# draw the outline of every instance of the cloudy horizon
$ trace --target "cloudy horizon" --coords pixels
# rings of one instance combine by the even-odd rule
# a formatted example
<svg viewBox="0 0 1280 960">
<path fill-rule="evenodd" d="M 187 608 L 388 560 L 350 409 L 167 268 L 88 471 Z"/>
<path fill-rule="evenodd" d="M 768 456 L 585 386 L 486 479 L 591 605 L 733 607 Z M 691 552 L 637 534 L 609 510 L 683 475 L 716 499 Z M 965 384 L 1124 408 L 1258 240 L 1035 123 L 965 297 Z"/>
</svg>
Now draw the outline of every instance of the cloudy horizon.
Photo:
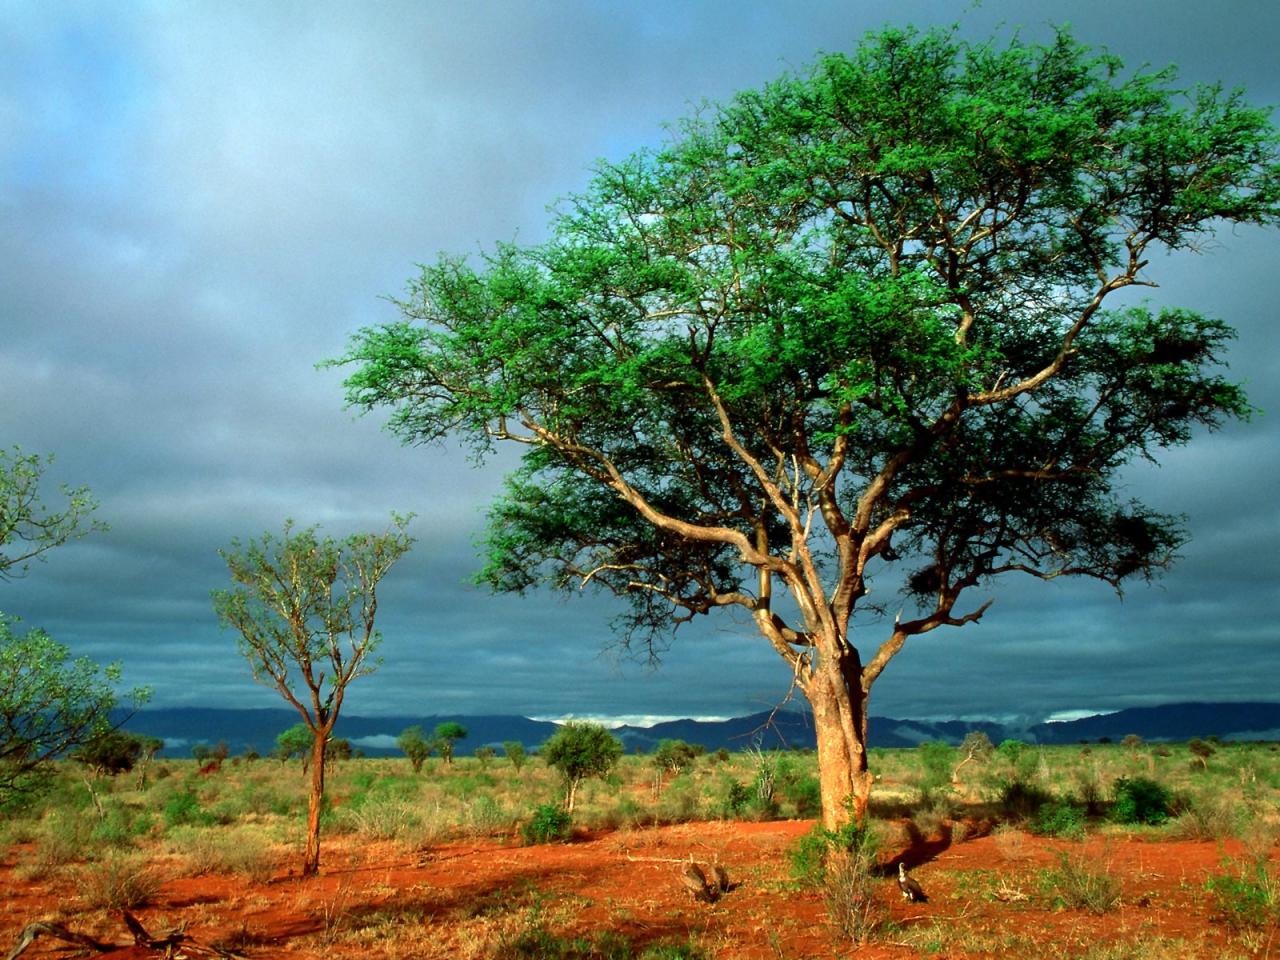
<svg viewBox="0 0 1280 960">
<path fill-rule="evenodd" d="M 1244 87 L 1252 104 L 1280 104 L 1280 5 L 1244 0 L 1213 7 L 1185 2 L 898 2 L 757 3 L 701 2 L 519 4 L 162 2 L 37 4 L 0 1 L 0 447 L 57 456 L 42 488 L 46 505 L 58 504 L 57 483 L 90 486 L 111 529 L 53 551 L 24 578 L 0 584 L 0 609 L 100 662 L 123 661 L 126 684 L 152 685 L 155 706 L 283 707 L 277 694 L 256 684 L 213 614 L 208 594 L 228 581 L 218 549 L 296 520 L 336 535 L 384 526 L 391 511 L 414 512 L 414 550 L 389 575 L 380 594 L 381 670 L 352 684 L 344 710 L 352 715 L 509 713 L 530 716 L 734 717 L 771 708 L 789 695 L 789 671 L 741 617 L 706 618 L 678 636 L 656 670 L 609 649 L 613 602 L 593 595 L 495 597 L 469 584 L 485 503 L 498 489 L 508 454 L 476 467 L 457 446 L 409 448 L 343 406 L 342 370 L 316 369 L 361 327 L 386 322 L 417 263 L 545 237 L 548 204 L 587 185 L 593 163 L 663 142 L 668 123 L 811 62 L 820 51 L 851 51 L 865 32 L 887 25 L 957 25 L 962 37 L 1047 38 L 1051 23 L 1070 22 L 1079 41 L 1109 48 L 1129 65 L 1178 63 L 1183 81 Z M 1130 586 L 1123 600 L 1091 581 L 1001 582 L 982 596 L 996 601 L 981 624 L 914 637 L 873 690 L 872 714 L 899 717 L 1045 716 L 1183 701 L 1271 700 L 1280 663 L 1273 611 L 1280 583 L 1280 368 L 1280 241 L 1275 230 L 1223 230 L 1202 254 L 1180 253 L 1157 262 L 1150 302 L 1196 308 L 1237 328 L 1229 370 L 1264 412 L 1127 471 L 1126 484 L 1160 510 L 1187 514 L 1191 539 L 1174 568 L 1156 583 Z"/>
</svg>

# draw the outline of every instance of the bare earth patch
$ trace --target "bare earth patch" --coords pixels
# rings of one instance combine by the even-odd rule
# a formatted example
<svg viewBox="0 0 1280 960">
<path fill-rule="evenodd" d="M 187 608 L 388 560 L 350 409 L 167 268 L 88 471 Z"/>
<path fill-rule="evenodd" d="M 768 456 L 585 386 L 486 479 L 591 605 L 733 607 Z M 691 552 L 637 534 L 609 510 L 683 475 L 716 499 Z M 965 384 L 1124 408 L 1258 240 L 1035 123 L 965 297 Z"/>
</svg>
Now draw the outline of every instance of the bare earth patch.
<svg viewBox="0 0 1280 960">
<path fill-rule="evenodd" d="M 798 890 L 790 880 L 786 850 L 813 825 L 811 820 L 761 823 L 715 822 L 578 835 L 572 843 L 525 847 L 503 837 L 445 843 L 415 852 L 393 843 L 372 844 L 344 836 L 325 839 L 320 876 L 307 880 L 282 872 L 261 883 L 234 876 L 174 877 L 163 860 L 149 865 L 164 878 L 149 902 L 131 911 L 156 935 L 182 926 L 193 941 L 250 957 L 335 958 L 485 958 L 531 928 L 569 937 L 617 933 L 641 949 L 659 943 L 687 944 L 714 958 L 830 958 L 850 956 L 852 944 L 840 942 L 826 919 L 820 892 Z M 1242 854 L 1238 844 L 1094 837 L 1080 844 L 999 832 L 950 844 L 937 835 L 881 854 L 886 873 L 877 890 L 892 920 L 858 957 L 983 956 L 1134 958 L 1263 956 L 1280 949 L 1274 929 L 1241 933 L 1218 921 L 1205 878 L 1223 872 L 1223 858 Z M 0 867 L 0 957 L 12 949 L 25 925 L 43 919 L 118 946 L 101 957 L 163 956 L 133 945 L 117 910 L 85 905 L 76 865 L 33 879 L 20 868 L 25 850 L 20 845 L 5 852 Z M 1046 878 L 1066 865 L 1113 878 L 1119 898 L 1103 912 L 1059 904 Z M 723 864 L 736 886 L 715 904 L 698 903 L 679 882 L 680 862 L 691 857 L 702 865 Z M 930 895 L 927 904 L 904 903 L 891 876 L 902 859 Z M 70 956 L 83 949 L 42 936 L 21 955 L 25 958 Z"/>
</svg>

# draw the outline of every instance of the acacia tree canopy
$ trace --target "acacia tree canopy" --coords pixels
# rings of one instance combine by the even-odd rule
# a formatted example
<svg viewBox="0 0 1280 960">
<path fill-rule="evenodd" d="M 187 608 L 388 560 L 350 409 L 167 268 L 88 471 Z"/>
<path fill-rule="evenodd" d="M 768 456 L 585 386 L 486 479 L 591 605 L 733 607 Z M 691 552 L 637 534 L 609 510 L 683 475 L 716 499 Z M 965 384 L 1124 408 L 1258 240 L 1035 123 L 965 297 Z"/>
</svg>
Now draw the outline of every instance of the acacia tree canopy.
<svg viewBox="0 0 1280 960">
<path fill-rule="evenodd" d="M 39 483 L 54 457 L 25 453 L 15 446 L 11 451 L 0 449 L 0 581 L 20 577 L 26 572 L 32 559 L 38 559 L 48 550 L 91 532 L 106 530 L 106 524 L 90 517 L 98 505 L 86 487 L 74 488 L 63 486 L 61 491 L 67 502 L 62 510 L 47 510 L 39 496 Z"/>
<path fill-rule="evenodd" d="M 445 255 L 412 282 L 398 321 L 357 332 L 345 357 L 349 403 L 390 409 L 390 429 L 413 444 L 460 433 L 485 453 L 498 440 L 525 445 L 523 461 L 490 511 L 483 581 L 498 590 L 593 585 L 629 598 L 621 635 L 653 652 L 681 622 L 724 606 L 745 608 L 814 707 L 827 827 L 866 809 L 866 695 L 909 636 L 979 620 L 991 600 L 976 591 L 1003 574 L 1094 577 L 1115 587 L 1162 571 L 1186 537 L 1179 519 L 1119 495 L 1117 471 L 1250 410 L 1242 390 L 1216 370 L 1233 331 L 1225 322 L 1184 309 L 1110 303 L 1126 287 L 1154 286 L 1150 267 L 1163 250 L 1194 250 L 1224 223 L 1274 224 L 1280 209 L 1279 141 L 1266 112 L 1219 88 L 1179 89 L 1172 69 L 1126 71 L 1115 58 L 1080 46 L 1064 29 L 1049 45 L 964 43 L 947 32 L 883 31 L 848 55 L 836 55 L 688 120 L 665 148 L 600 165 L 589 187 L 557 210 L 550 240 L 531 249 L 501 244 L 478 265 Z M 906 593 L 904 612 L 889 627 L 875 614 L 854 626 L 874 577 L 895 566 Z"/>
</svg>

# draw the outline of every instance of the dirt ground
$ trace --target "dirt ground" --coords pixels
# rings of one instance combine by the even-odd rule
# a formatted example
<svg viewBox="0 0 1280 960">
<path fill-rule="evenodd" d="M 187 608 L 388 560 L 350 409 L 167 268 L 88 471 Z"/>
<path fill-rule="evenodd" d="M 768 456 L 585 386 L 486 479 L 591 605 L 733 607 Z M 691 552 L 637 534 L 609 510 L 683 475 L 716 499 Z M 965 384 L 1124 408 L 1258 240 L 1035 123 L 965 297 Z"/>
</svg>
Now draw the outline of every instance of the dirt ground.
<svg viewBox="0 0 1280 960">
<path fill-rule="evenodd" d="M 892 917 L 871 945 L 856 949 L 829 924 L 821 892 L 796 890 L 785 853 L 812 821 L 760 823 L 716 822 L 579 835 L 571 843 L 526 847 L 502 837 L 446 843 L 416 852 L 391 844 L 360 843 L 347 836 L 326 840 L 320 876 L 305 880 L 285 871 L 260 884 L 238 876 L 169 877 L 149 904 L 133 911 L 154 937 L 184 925 L 188 945 L 173 956 L 211 956 L 211 946 L 252 958 L 485 958 L 526 930 L 541 928 L 563 937 L 598 937 L 606 930 L 628 938 L 639 953 L 649 944 L 689 944 L 713 958 L 903 958 L 927 955 L 951 957 L 1215 957 L 1280 956 L 1276 929 L 1240 931 L 1221 921 L 1204 887 L 1207 876 L 1224 873 L 1224 857 L 1241 857 L 1239 844 L 1098 837 L 1076 844 L 968 825 L 953 836 L 917 837 L 883 853 L 877 895 Z M 136 948 L 118 913 L 83 909 L 74 869 L 41 881 L 20 881 L 23 847 L 0 852 L 0 950 L 11 951 L 26 924 L 43 919 L 119 946 L 99 955 L 115 958 L 164 956 L 164 950 Z M 1075 864 L 1115 877 L 1121 886 L 1118 904 L 1101 914 L 1055 905 L 1045 886 L 1046 873 L 1061 866 L 1060 850 Z M 679 883 L 680 862 L 692 856 L 700 864 L 723 864 L 735 886 L 715 904 L 697 903 Z M 901 859 L 930 896 L 925 905 L 903 902 L 892 877 Z M 23 958 L 81 956 L 85 950 L 44 935 L 23 952 Z M 166 877 L 165 862 L 152 867 Z"/>
</svg>

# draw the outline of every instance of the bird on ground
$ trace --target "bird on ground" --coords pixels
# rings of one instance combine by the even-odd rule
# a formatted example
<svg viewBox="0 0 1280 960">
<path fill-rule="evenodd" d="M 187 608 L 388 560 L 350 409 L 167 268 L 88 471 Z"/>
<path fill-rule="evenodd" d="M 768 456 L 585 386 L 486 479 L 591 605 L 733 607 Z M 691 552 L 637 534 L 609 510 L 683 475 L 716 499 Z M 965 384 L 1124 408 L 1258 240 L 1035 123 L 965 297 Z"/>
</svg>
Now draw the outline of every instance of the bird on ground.
<svg viewBox="0 0 1280 960">
<path fill-rule="evenodd" d="M 680 876 L 681 883 L 689 890 L 694 899 L 710 903 L 718 899 L 719 889 L 708 884 L 705 872 L 691 859 L 684 867 Z"/>
<path fill-rule="evenodd" d="M 918 882 L 913 878 L 907 875 L 904 864 L 900 862 L 898 868 L 898 882 L 903 898 L 909 902 L 915 902 L 924 903 L 928 901 L 928 897 Z"/>
<path fill-rule="evenodd" d="M 715 883 L 718 888 L 720 893 L 725 893 L 730 891 L 732 887 L 727 872 L 723 866 L 717 862 L 712 867 Z"/>
</svg>

